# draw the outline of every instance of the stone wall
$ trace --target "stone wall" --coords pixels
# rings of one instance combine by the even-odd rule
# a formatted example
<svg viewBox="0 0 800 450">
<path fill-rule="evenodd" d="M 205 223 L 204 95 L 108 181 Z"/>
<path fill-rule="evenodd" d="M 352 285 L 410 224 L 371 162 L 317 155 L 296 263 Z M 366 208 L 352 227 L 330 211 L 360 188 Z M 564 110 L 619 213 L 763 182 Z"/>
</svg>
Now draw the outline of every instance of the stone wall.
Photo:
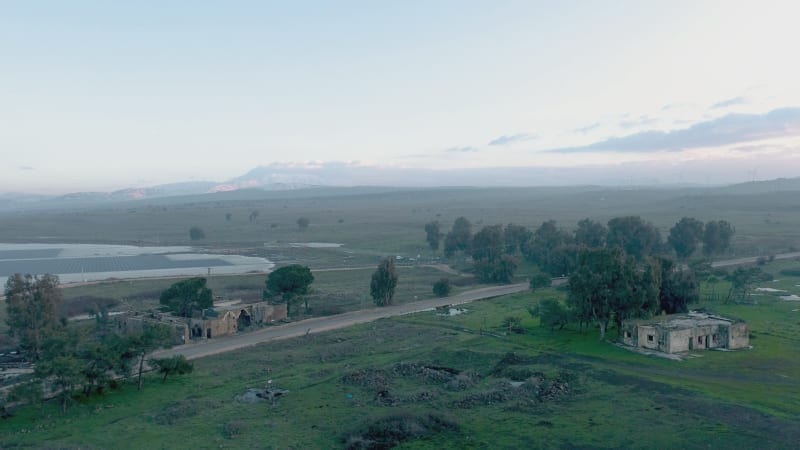
<svg viewBox="0 0 800 450">
<path fill-rule="evenodd" d="M 189 325 L 192 338 L 214 338 L 234 334 L 245 328 L 254 325 L 264 325 L 287 317 L 286 304 L 279 304 L 273 305 L 263 302 L 261 303 L 237 305 L 237 307 L 218 312 L 218 317 L 202 319 L 192 319 Z"/>
<path fill-rule="evenodd" d="M 165 319 L 160 316 L 142 315 L 137 315 L 121 318 L 119 324 L 125 334 L 142 334 L 145 323 L 167 327 L 172 331 L 170 342 L 171 345 L 181 345 L 189 342 L 190 336 L 189 328 L 186 322 L 178 318 L 170 319 Z"/>
<path fill-rule="evenodd" d="M 735 323 L 730 325 L 728 333 L 728 343 L 727 347 L 730 349 L 744 348 L 749 346 L 749 331 L 746 323 Z"/>
</svg>

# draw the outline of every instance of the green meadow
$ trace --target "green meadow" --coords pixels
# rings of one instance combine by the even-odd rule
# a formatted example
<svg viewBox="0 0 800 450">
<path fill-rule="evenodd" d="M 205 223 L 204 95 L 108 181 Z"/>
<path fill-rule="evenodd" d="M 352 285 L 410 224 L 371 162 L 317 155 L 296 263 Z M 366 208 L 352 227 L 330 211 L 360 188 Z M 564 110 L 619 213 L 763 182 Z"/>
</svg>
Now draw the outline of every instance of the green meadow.
<svg viewBox="0 0 800 450">
<path fill-rule="evenodd" d="M 737 305 L 705 300 L 701 306 L 718 313 L 744 318 L 750 324 L 752 349 L 732 352 L 711 351 L 695 352 L 681 362 L 637 354 L 598 339 L 597 329 L 579 333 L 574 326 L 557 332 L 540 327 L 525 309 L 541 298 L 563 297 L 564 291 L 547 289 L 468 304 L 466 313 L 450 317 L 427 312 L 269 344 L 195 361 L 195 373 L 161 382 L 156 375 L 149 376 L 141 393 L 128 383 L 103 397 L 81 398 L 63 415 L 55 405 L 29 407 L 3 422 L 2 448 L 348 448 L 381 436 L 404 436 L 399 448 L 688 448 L 728 447 L 794 448 L 800 436 L 800 360 L 793 357 L 800 345 L 800 303 L 781 300 L 777 295 L 757 295 L 758 302 Z M 267 384 L 290 392 L 274 401 L 247 403 L 236 400 L 249 388 L 264 388 Z M 522 318 L 523 334 L 512 333 L 502 327 L 504 317 Z M 769 285 L 784 286 L 798 293 L 800 278 L 785 278 Z"/>
</svg>

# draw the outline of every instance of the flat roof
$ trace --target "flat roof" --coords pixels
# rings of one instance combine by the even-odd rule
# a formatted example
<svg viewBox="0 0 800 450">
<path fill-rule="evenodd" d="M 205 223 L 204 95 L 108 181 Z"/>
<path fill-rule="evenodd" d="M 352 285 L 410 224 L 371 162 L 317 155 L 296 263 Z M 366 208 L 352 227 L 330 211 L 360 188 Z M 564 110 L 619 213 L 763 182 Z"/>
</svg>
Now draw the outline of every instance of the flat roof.
<svg viewBox="0 0 800 450">
<path fill-rule="evenodd" d="M 697 312 L 690 312 L 688 313 L 659 316 L 649 319 L 641 319 L 626 321 L 627 323 L 639 326 L 648 326 L 672 329 L 685 329 L 694 328 L 699 326 L 722 325 L 728 325 L 742 321 L 705 313 Z"/>
</svg>

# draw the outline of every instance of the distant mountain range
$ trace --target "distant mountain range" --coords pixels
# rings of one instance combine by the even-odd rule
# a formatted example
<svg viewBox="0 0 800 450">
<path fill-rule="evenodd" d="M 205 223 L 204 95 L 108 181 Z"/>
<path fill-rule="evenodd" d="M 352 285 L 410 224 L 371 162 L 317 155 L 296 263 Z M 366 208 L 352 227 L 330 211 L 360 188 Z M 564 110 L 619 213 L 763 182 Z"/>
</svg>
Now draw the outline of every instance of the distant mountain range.
<svg viewBox="0 0 800 450">
<path fill-rule="evenodd" d="M 719 193 L 754 194 L 782 191 L 800 191 L 800 177 L 732 184 L 720 182 L 713 186 L 684 183 L 662 183 L 657 179 L 638 177 L 634 175 L 622 176 L 618 172 L 608 173 L 601 168 L 541 168 L 519 167 L 443 170 L 393 168 L 352 165 L 344 163 L 324 163 L 317 165 L 274 164 L 255 168 L 243 175 L 224 182 L 196 181 L 166 184 L 148 187 L 122 189 L 110 192 L 79 192 L 56 196 L 21 193 L 0 193 L 0 211 L 36 209 L 80 208 L 127 201 L 161 199 L 171 197 L 194 196 L 248 190 L 253 196 L 258 191 L 292 191 L 309 189 L 318 193 L 326 188 L 363 186 L 408 188 L 413 187 L 471 186 L 490 186 L 499 187 L 593 185 L 627 188 L 640 187 L 679 188 L 696 188 Z M 582 184 L 568 180 L 585 180 Z"/>
</svg>

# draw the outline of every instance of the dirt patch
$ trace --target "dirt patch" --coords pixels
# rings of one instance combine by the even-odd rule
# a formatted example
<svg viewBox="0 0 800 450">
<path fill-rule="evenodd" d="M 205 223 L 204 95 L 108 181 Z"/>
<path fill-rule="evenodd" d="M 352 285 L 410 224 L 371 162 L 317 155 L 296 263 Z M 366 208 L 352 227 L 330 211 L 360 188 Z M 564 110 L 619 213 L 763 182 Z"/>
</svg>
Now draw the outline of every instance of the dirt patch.
<svg viewBox="0 0 800 450">
<path fill-rule="evenodd" d="M 270 401 L 274 403 L 277 399 L 289 393 L 290 391 L 278 388 L 268 388 L 264 389 L 250 388 L 244 393 L 235 397 L 235 400 L 242 403 L 254 403 L 266 401 Z"/>
</svg>

